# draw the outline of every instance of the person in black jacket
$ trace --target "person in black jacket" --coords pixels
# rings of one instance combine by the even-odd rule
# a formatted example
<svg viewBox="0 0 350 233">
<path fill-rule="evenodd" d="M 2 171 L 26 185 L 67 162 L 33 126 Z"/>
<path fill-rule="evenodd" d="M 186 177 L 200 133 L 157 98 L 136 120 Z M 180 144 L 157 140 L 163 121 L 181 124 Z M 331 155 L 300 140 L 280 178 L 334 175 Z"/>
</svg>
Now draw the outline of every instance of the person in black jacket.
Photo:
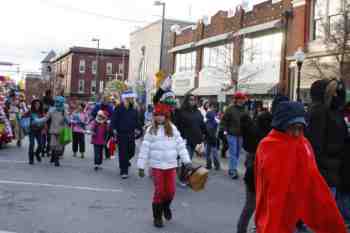
<svg viewBox="0 0 350 233">
<path fill-rule="evenodd" d="M 338 206 L 348 224 L 350 221 L 350 204 L 349 171 L 349 167 L 346 167 L 347 162 L 349 165 L 349 134 L 342 109 L 345 104 L 345 89 L 344 84 L 340 81 L 334 79 L 332 80 L 319 80 L 313 83 L 310 89 L 312 101 L 309 117 L 309 125 L 307 135 L 314 149 L 317 163 L 320 171 L 337 199 Z"/>
<path fill-rule="evenodd" d="M 271 131 L 272 127 L 271 125 L 272 121 L 273 114 L 276 110 L 278 105 L 283 102 L 288 101 L 289 97 L 279 94 L 274 98 L 272 105 L 272 113 L 266 110 L 262 111 L 261 113 L 257 114 L 254 120 L 250 118 L 250 116 L 246 114 L 241 117 L 241 129 L 243 142 L 242 145 L 243 149 L 248 153 L 245 163 L 246 171 L 244 179 L 246 188 L 246 197 L 244 207 L 243 209 L 237 225 L 237 233 L 246 233 L 251 217 L 252 217 L 256 207 L 255 188 L 255 158 L 257 149 L 260 142 Z"/>
<path fill-rule="evenodd" d="M 133 92 L 127 91 L 122 94 L 122 102 L 115 110 L 112 116 L 111 126 L 114 134 L 117 138 L 119 146 L 119 151 L 118 149 L 119 156 L 119 160 L 120 174 L 124 180 L 128 178 L 129 167 L 131 166 L 130 161 L 135 155 L 135 141 L 137 137 L 136 134 L 139 136 L 142 135 L 142 127 L 139 121 L 138 111 L 136 110 L 134 100 L 136 96 Z M 135 132 L 138 131 L 138 133 Z"/>
<path fill-rule="evenodd" d="M 255 156 L 256 151 L 260 142 L 271 130 L 272 115 L 269 111 L 264 111 L 257 115 L 255 120 L 251 119 L 249 115 L 246 114 L 242 116 L 241 121 L 241 129 L 243 141 L 242 147 L 248 154 L 245 162 L 246 170 L 244 179 L 246 188 L 246 199 L 245 204 L 240 217 L 237 227 L 237 233 L 246 233 L 249 222 L 255 210 L 255 176 L 254 172 Z"/>
<path fill-rule="evenodd" d="M 346 153 L 346 139 L 348 136 L 347 127 L 341 109 L 345 101 L 345 90 L 343 84 L 336 80 L 318 80 L 312 84 L 310 92 L 311 92 L 312 103 L 309 114 L 309 123 L 307 131 L 307 136 L 311 143 L 315 152 L 317 163 L 321 173 L 323 175 L 329 186 L 335 193 L 336 188 L 340 185 L 340 172 L 342 160 Z"/>
<path fill-rule="evenodd" d="M 185 95 L 184 101 L 180 109 L 176 111 L 175 118 L 175 124 L 179 130 L 181 134 L 181 136 L 185 139 L 187 144 L 187 148 L 190 154 L 191 159 L 193 158 L 195 147 L 203 142 L 204 138 L 206 134 L 206 126 L 202 115 L 200 111 L 198 110 L 197 105 L 196 97 L 191 94 Z"/>
</svg>

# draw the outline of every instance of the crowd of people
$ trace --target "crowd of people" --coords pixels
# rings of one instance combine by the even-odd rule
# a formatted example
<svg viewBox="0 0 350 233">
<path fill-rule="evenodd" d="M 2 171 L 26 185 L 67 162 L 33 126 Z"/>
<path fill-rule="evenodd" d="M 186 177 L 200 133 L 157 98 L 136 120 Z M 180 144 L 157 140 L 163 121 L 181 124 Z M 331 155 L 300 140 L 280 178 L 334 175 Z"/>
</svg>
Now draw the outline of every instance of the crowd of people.
<svg viewBox="0 0 350 233">
<path fill-rule="evenodd" d="M 66 145 L 61 139 L 61 132 L 66 128 L 71 129 L 73 157 L 85 158 L 86 148 L 86 135 L 91 135 L 94 153 L 94 170 L 100 170 L 104 159 L 110 159 L 114 154 L 111 144 L 118 144 L 118 159 L 121 177 L 127 180 L 132 159 L 136 152 L 136 140 L 142 138 L 137 164 L 139 177 L 144 177 L 146 164 L 150 165 L 155 191 L 152 203 L 154 223 L 155 227 L 163 227 L 163 217 L 169 221 L 173 218 L 170 206 L 174 198 L 177 174 L 181 185 L 186 185 L 186 172 L 192 169 L 192 160 L 196 154 L 204 153 L 206 161 L 206 169 L 222 170 L 222 158 L 227 156 L 228 164 L 228 176 L 234 180 L 239 178 L 238 162 L 243 149 L 246 153 L 244 181 L 246 186 L 246 200 L 237 227 L 237 233 L 246 233 L 249 222 L 254 213 L 257 233 L 273 232 L 288 233 L 308 228 L 321 233 L 346 233 L 345 224 L 350 225 L 350 134 L 350 103 L 345 103 L 345 88 L 341 80 L 317 80 L 311 87 L 312 102 L 306 111 L 305 106 L 298 102 L 290 101 L 288 97 L 281 95 L 275 97 L 270 108 L 256 107 L 253 113 L 247 109 L 249 98 L 245 93 L 237 92 L 233 95 L 232 103 L 221 112 L 218 103 L 211 101 L 202 102 L 199 107 L 199 99 L 191 93 L 185 96 L 180 106 L 175 98 L 175 94 L 171 90 L 171 82 L 165 80 L 154 97 L 153 104 L 143 108 L 137 107 L 136 96 L 132 91 L 126 91 L 121 94 L 119 101 L 105 96 L 97 103 L 80 102 L 68 105 L 64 96 L 53 97 L 48 90 L 42 99 L 34 99 L 28 108 L 21 97 L 15 94 L 11 95 L 7 103 L 8 120 L 19 147 L 24 136 L 24 129 L 20 127 L 21 118 L 29 118 L 29 164 L 34 165 L 35 158 L 39 163 L 47 155 L 55 166 L 60 166 L 60 158 L 64 153 Z M 326 214 L 322 216 L 314 214 L 321 211 Z"/>
</svg>

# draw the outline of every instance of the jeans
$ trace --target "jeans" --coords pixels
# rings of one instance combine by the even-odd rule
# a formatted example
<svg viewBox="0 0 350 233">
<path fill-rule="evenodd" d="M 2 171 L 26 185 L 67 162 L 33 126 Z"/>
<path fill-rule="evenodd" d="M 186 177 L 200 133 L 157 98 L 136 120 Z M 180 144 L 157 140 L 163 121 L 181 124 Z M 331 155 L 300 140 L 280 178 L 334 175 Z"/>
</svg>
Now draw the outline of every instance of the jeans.
<svg viewBox="0 0 350 233">
<path fill-rule="evenodd" d="M 155 191 L 154 189 L 153 203 L 158 204 L 162 204 L 163 202 L 172 201 L 175 195 L 176 183 L 176 169 L 174 168 L 165 170 L 152 168 L 152 174 L 154 183 Z"/>
<path fill-rule="evenodd" d="M 239 158 L 242 145 L 242 138 L 237 136 L 227 135 L 227 139 L 229 147 L 229 173 L 232 174 L 238 171 L 237 170 L 237 169 Z"/>
<path fill-rule="evenodd" d="M 29 162 L 34 162 L 34 156 L 35 140 L 37 143 L 37 148 L 35 152 L 35 155 L 38 161 L 41 161 L 40 154 L 42 150 L 42 136 L 41 131 L 35 132 L 37 131 L 31 131 L 29 135 Z"/>
<path fill-rule="evenodd" d="M 207 144 L 206 147 L 206 152 L 207 168 L 210 169 L 212 168 L 212 159 L 213 157 L 214 164 L 216 169 L 220 169 L 220 164 L 218 156 L 218 148 L 215 146 L 214 146 Z"/>
<path fill-rule="evenodd" d="M 249 190 L 246 186 L 246 198 L 244 206 L 238 223 L 237 228 L 237 233 L 247 233 L 247 229 L 249 225 L 249 223 L 254 213 L 256 206 L 256 196 L 254 192 L 249 191 Z"/>
<path fill-rule="evenodd" d="M 85 151 L 85 137 L 84 133 L 77 132 L 73 132 L 73 138 L 72 147 L 73 153 L 77 153 L 78 151 L 78 147 L 80 153 L 84 153 Z"/>
<path fill-rule="evenodd" d="M 350 193 L 348 192 L 338 192 L 337 195 L 337 200 L 338 208 L 339 208 L 342 215 L 346 224 L 350 224 Z"/>
<path fill-rule="evenodd" d="M 94 148 L 94 161 L 95 165 L 101 165 L 103 160 L 103 151 L 104 145 L 96 145 L 95 143 Z"/>
</svg>

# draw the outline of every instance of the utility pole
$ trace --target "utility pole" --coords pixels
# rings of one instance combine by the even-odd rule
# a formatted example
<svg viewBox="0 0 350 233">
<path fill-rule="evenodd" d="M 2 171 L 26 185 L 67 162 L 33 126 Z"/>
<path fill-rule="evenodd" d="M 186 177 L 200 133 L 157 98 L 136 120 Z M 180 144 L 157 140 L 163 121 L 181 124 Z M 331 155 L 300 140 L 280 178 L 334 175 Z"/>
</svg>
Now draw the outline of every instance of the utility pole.
<svg viewBox="0 0 350 233">
<path fill-rule="evenodd" d="M 123 72 L 122 77 L 122 81 L 125 81 L 126 80 L 125 75 L 125 48 L 127 48 L 123 45 L 122 47 L 121 45 L 122 51 L 122 62 L 123 70 L 122 70 Z"/>
<path fill-rule="evenodd" d="M 157 1 L 155 1 L 154 4 L 156 6 L 162 6 L 162 20 L 161 35 L 160 52 L 160 56 L 159 71 L 161 71 L 163 67 L 162 65 L 163 55 L 164 38 L 165 30 L 165 9 L 166 5 L 165 2 Z"/>
</svg>

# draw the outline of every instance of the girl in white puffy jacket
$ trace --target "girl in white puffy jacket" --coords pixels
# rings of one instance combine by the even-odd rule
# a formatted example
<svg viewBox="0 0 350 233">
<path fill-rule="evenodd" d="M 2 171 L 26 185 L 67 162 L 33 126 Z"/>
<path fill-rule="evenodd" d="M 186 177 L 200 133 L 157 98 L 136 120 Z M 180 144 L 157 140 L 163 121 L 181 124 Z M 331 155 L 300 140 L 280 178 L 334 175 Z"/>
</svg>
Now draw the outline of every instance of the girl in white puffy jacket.
<svg viewBox="0 0 350 233">
<path fill-rule="evenodd" d="M 177 158 L 180 157 L 184 164 L 190 166 L 191 162 L 185 143 L 176 127 L 170 122 L 170 114 L 171 110 L 169 106 L 165 104 L 159 103 L 155 106 L 154 113 L 154 120 L 152 125 L 146 132 L 140 151 L 138 160 L 139 176 L 144 178 L 144 173 L 145 165 L 147 162 L 152 170 L 152 174 L 155 188 L 152 207 L 153 211 L 154 225 L 157 227 L 163 227 L 163 213 L 166 220 L 171 220 L 172 216 L 170 205 L 175 195 L 176 177 L 176 169 L 178 165 Z"/>
</svg>

